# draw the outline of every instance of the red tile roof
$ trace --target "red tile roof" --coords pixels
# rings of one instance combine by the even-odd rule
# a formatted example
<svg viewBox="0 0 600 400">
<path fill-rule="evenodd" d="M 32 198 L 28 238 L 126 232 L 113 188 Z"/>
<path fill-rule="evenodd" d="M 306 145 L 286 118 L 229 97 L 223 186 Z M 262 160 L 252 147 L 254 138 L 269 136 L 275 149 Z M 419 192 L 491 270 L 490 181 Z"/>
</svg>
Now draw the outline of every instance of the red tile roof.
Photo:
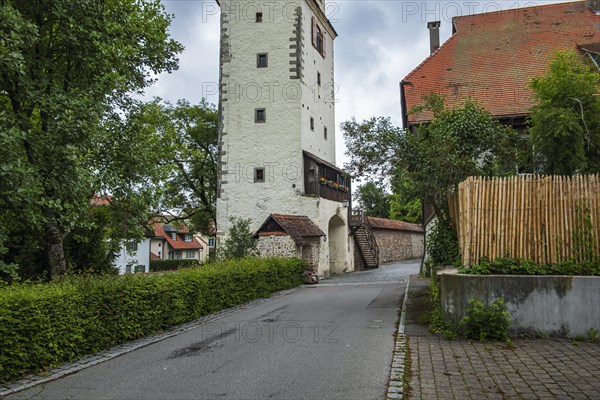
<svg viewBox="0 0 600 400">
<path fill-rule="evenodd" d="M 90 205 L 95 207 L 98 206 L 104 206 L 109 205 L 112 201 L 113 197 L 110 195 L 103 195 L 99 196 L 93 196 L 91 200 L 90 201 Z"/>
<path fill-rule="evenodd" d="M 294 241 L 299 245 L 304 245 L 308 242 L 303 238 L 312 237 L 317 237 L 326 236 L 324 232 L 313 222 L 307 216 L 291 215 L 271 214 L 259 229 L 255 236 L 265 236 L 275 234 L 280 234 L 283 232 L 291 236 Z M 274 227 L 283 230 L 281 231 L 275 231 Z"/>
<path fill-rule="evenodd" d="M 177 240 L 173 240 L 171 236 L 165 232 L 163 225 L 157 223 L 153 225 L 153 229 L 155 238 L 162 239 L 166 240 L 171 247 L 176 250 L 195 250 L 203 248 L 202 244 L 198 241 L 196 237 L 192 236 L 192 241 L 188 242 L 184 241 L 184 235 L 189 232 L 189 227 L 182 228 L 184 227 L 177 228 Z"/>
<path fill-rule="evenodd" d="M 420 224 L 415 224 L 402 221 L 385 219 L 381 218 L 371 217 L 367 217 L 372 228 L 377 229 L 384 229 L 393 230 L 408 231 L 422 233 L 424 232 L 423 228 Z"/>
<path fill-rule="evenodd" d="M 589 8 L 586 1 L 580 1 L 457 17 L 453 19 L 455 34 L 437 50 L 404 78 L 404 112 L 409 112 L 415 106 L 423 104 L 423 96 L 433 92 L 444 95 L 449 107 L 459 105 L 468 97 L 474 98 L 495 117 L 504 118 L 527 115 L 534 102 L 528 85 L 532 77 L 541 75 L 546 71 L 549 60 L 556 50 L 577 49 L 580 44 L 600 42 L 600 17 Z M 430 121 L 432 116 L 429 111 L 402 117 L 410 124 Z"/>
</svg>

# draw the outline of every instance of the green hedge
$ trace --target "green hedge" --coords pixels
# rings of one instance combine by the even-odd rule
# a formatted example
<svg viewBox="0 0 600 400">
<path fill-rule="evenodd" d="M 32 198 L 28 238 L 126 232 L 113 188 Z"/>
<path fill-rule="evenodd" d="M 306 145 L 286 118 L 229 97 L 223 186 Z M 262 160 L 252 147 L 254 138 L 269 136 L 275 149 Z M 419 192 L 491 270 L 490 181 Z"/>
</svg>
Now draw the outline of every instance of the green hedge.
<svg viewBox="0 0 600 400">
<path fill-rule="evenodd" d="M 150 272 L 179 270 L 179 269 L 191 267 L 199 263 L 198 260 L 192 259 L 164 259 L 160 260 L 151 260 L 149 266 Z"/>
<path fill-rule="evenodd" d="M 485 258 L 481 258 L 479 265 L 459 268 L 459 273 L 478 275 L 488 275 L 492 274 L 503 275 L 563 275 L 574 276 L 578 275 L 583 276 L 600 276 L 600 259 L 592 261 L 585 261 L 579 262 L 572 260 L 563 261 L 556 264 L 538 264 L 534 261 L 522 259 L 502 258 L 498 258 L 492 262 Z"/>
<path fill-rule="evenodd" d="M 276 291 L 291 288 L 301 284 L 300 275 L 304 268 L 302 260 L 266 259 L 246 259 L 209 264 L 198 268 L 181 270 L 176 273 L 166 274 L 71 278 L 47 284 L 20 284 L 0 288 L 0 382 L 9 382 L 30 373 L 39 372 L 136 338 L 158 332 L 166 328 L 192 320 L 204 315 L 262 297 L 267 297 Z"/>
</svg>

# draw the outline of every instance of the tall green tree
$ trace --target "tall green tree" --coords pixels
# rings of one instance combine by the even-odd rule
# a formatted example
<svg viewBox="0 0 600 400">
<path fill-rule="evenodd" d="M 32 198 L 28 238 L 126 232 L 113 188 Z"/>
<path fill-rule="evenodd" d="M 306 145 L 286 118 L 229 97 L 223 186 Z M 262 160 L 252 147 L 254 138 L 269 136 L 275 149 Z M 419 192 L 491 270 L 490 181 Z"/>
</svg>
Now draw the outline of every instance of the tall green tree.
<svg viewBox="0 0 600 400">
<path fill-rule="evenodd" d="M 371 217 L 388 218 L 390 217 L 390 195 L 381 184 L 377 184 L 372 182 L 368 182 L 358 187 L 356 194 L 358 205 L 358 209 L 362 212 Z"/>
<path fill-rule="evenodd" d="M 177 68 L 176 54 L 182 50 L 182 46 L 169 38 L 168 29 L 171 19 L 158 0 L 73 1 L 69 0 L 4 0 L 0 5 L 0 198 L 6 212 L 15 218 L 14 224 L 30 233 L 32 241 L 42 256 L 39 262 L 52 276 L 61 275 L 66 269 L 64 238 L 87 221 L 90 199 L 99 192 L 110 191 L 118 202 L 137 216 L 147 209 L 149 175 L 155 172 L 150 151 L 158 141 L 156 137 L 147 138 L 134 128 L 141 128 L 139 116 L 146 112 L 145 107 L 133 98 L 153 82 L 153 75 Z"/>
<path fill-rule="evenodd" d="M 164 131 L 165 145 L 169 150 L 169 154 L 164 162 L 171 167 L 169 176 L 165 183 L 165 190 L 163 194 L 161 215 L 167 215 L 167 219 L 171 221 L 185 218 L 193 231 L 208 233 L 216 218 L 216 193 L 218 150 L 217 140 L 218 134 L 218 116 L 215 107 L 203 100 L 199 104 L 193 105 L 184 100 L 180 100 L 174 105 L 167 103 L 158 105 L 162 110 L 164 116 L 163 120 L 165 124 Z"/>
<path fill-rule="evenodd" d="M 432 95 L 427 100 L 424 107 L 434 112 L 431 122 L 418 128 L 418 135 L 408 131 L 403 138 L 396 166 L 398 170 L 409 182 L 408 186 L 414 194 L 433 207 L 439 218 L 447 215 L 447 194 L 453 192 L 461 181 L 470 176 L 490 176 L 507 174 L 515 171 L 515 132 L 501 124 L 470 98 L 460 107 L 449 109 L 444 106 L 443 98 L 437 95 Z"/>
<path fill-rule="evenodd" d="M 529 121 L 530 137 L 539 171 L 549 174 L 571 175 L 577 173 L 600 173 L 600 95 L 600 73 L 589 60 L 572 51 L 562 51 L 555 54 L 550 63 L 548 71 L 543 75 L 532 80 L 531 86 L 538 104 L 531 110 Z"/>
</svg>

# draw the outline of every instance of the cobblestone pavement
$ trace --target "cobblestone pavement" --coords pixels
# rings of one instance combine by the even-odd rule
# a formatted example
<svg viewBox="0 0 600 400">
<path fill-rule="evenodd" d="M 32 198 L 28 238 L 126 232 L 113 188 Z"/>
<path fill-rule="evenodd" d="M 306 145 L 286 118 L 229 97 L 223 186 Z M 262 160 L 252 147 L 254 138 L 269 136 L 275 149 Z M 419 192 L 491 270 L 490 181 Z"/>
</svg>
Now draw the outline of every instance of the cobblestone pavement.
<svg viewBox="0 0 600 400">
<path fill-rule="evenodd" d="M 419 399 L 594 399 L 600 399 L 600 344 L 588 343 L 571 344 L 567 339 L 515 340 L 511 348 L 504 344 L 496 344 L 462 341 L 448 341 L 442 337 L 409 337 L 408 342 L 410 351 L 412 375 L 409 386 L 410 398 Z"/>
<path fill-rule="evenodd" d="M 406 279 L 409 275 L 418 274 L 420 266 L 421 260 L 411 260 L 387 264 L 381 266 L 375 269 L 364 271 L 359 271 L 347 274 L 339 275 L 333 275 L 331 278 L 323 280 L 319 283 L 320 285 L 327 284 L 359 284 L 370 283 L 397 282 Z"/>
<path fill-rule="evenodd" d="M 428 335 L 426 327 L 419 328 L 416 314 L 419 307 L 411 307 L 410 303 L 419 297 L 418 292 L 428 288 L 424 279 L 411 276 L 409 290 L 409 310 L 406 316 L 406 338 L 410 361 L 409 386 L 404 388 L 404 398 L 417 399 L 461 400 L 466 399 L 524 399 L 589 399 L 600 400 L 600 343 L 581 342 L 576 345 L 565 339 L 520 339 L 512 341 L 512 346 L 495 342 L 483 343 L 460 340 L 450 341 L 440 336 Z"/>
</svg>

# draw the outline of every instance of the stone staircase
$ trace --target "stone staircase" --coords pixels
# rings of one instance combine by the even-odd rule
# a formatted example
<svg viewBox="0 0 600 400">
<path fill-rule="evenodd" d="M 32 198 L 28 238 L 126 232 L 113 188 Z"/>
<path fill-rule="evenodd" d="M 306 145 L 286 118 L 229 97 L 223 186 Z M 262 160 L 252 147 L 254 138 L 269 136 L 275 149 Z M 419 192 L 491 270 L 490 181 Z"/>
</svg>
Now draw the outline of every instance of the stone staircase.
<svg viewBox="0 0 600 400">
<path fill-rule="evenodd" d="M 370 224 L 366 215 L 362 214 L 356 214 L 351 216 L 350 221 L 350 225 L 351 233 L 354 237 L 355 243 L 360 253 L 367 268 L 377 268 L 379 265 L 379 251 L 375 237 Z"/>
</svg>

